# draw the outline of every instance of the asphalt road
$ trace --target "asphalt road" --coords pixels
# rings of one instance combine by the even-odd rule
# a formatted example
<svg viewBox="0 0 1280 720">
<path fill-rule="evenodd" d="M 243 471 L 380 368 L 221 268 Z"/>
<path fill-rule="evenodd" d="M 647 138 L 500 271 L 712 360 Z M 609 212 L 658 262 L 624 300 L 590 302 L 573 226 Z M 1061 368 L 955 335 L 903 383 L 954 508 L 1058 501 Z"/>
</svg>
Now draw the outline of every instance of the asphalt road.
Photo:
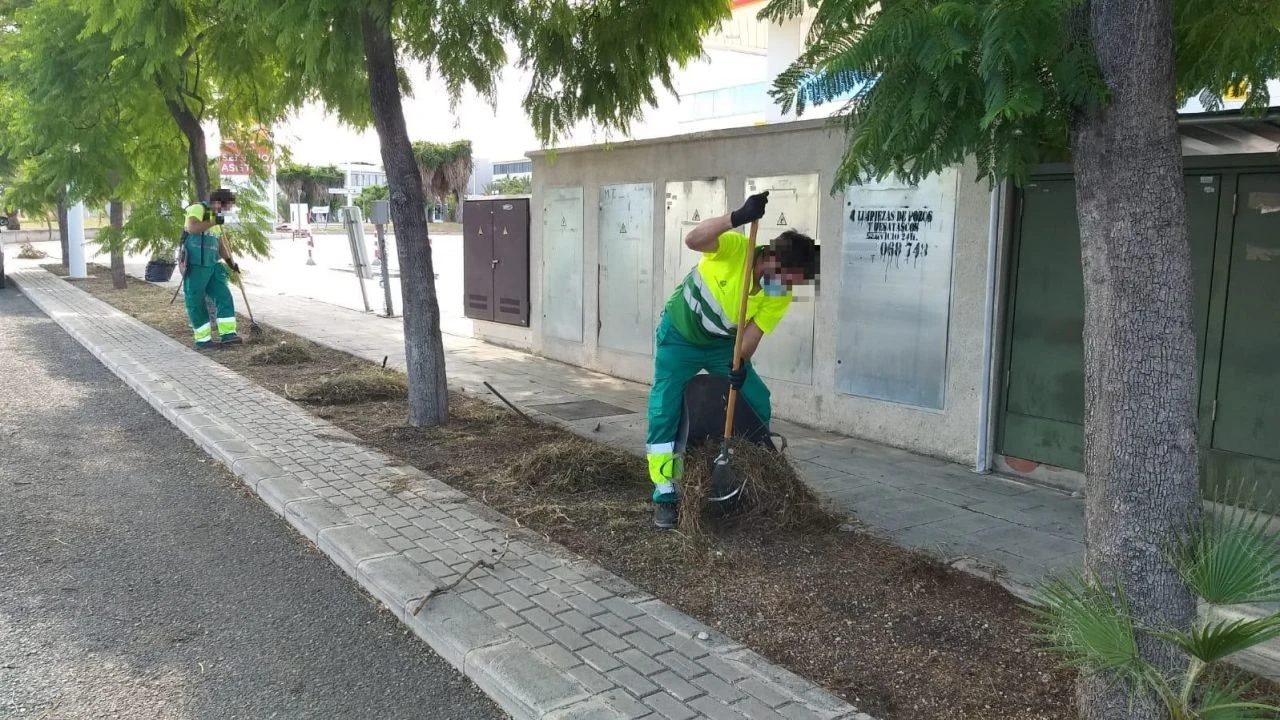
<svg viewBox="0 0 1280 720">
<path fill-rule="evenodd" d="M 495 705 L 366 595 L 359 588 L 12 288 L 0 291 L 0 718 L 219 718 L 321 718 L 474 720 L 505 717 Z"/>
</svg>

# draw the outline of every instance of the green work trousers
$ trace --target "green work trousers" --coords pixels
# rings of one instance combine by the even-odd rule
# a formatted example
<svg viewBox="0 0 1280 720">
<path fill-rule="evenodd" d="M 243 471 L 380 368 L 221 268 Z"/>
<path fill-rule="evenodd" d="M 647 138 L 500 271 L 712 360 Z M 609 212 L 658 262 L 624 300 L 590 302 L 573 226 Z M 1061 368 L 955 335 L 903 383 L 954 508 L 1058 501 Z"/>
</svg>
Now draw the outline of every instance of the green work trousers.
<svg viewBox="0 0 1280 720">
<path fill-rule="evenodd" d="M 233 298 L 229 288 L 227 267 L 219 262 L 212 265 L 198 266 L 188 264 L 186 273 L 183 278 L 184 300 L 190 323 L 193 329 L 194 338 L 197 343 L 209 342 L 212 338 L 212 328 L 206 304 L 206 296 L 212 299 L 215 305 L 217 329 L 220 337 L 236 334 L 236 319 Z"/>
<path fill-rule="evenodd" d="M 674 501 L 678 482 L 683 472 L 683 447 L 679 447 L 678 438 L 683 407 L 683 396 L 687 383 L 702 370 L 719 377 L 727 377 L 731 367 L 733 355 L 733 339 L 711 345 L 697 345 L 690 343 L 664 318 L 657 330 L 654 377 L 648 404 L 648 425 L 646 448 L 650 478 L 654 485 L 654 501 Z M 767 427 L 771 417 L 770 392 L 754 368 L 748 365 L 744 384 L 740 391 L 741 395 Z"/>
</svg>

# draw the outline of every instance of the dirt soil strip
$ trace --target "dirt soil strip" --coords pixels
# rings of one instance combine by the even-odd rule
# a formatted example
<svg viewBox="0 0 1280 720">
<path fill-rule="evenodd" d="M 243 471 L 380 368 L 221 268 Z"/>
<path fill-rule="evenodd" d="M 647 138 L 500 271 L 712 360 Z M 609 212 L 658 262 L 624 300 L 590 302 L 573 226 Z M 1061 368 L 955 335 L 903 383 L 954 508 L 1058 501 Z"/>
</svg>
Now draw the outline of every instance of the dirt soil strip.
<svg viewBox="0 0 1280 720">
<path fill-rule="evenodd" d="M 1003 588 L 846 526 L 829 530 L 782 534 L 763 527 L 722 525 L 709 541 L 652 530 L 643 462 L 607 445 L 583 440 L 559 428 L 527 421 L 485 399 L 453 394 L 449 423 L 434 429 L 406 428 L 407 406 L 403 399 L 323 405 L 295 401 L 377 448 L 435 476 L 743 643 L 772 661 L 810 679 L 881 720 L 1065 720 L 1076 717 L 1073 673 L 1063 669 L 1032 638 L 1028 611 Z M 262 343 L 214 351 L 209 357 L 290 399 L 312 394 L 319 381 L 372 367 L 371 363 L 267 326 Z M 182 342 L 191 340 L 181 304 L 168 305 L 170 291 L 138 281 L 117 292 L 105 275 L 75 285 Z M 587 449 L 594 472 L 568 472 L 556 477 L 529 476 L 541 452 L 567 444 Z M 284 341 L 306 351 L 281 353 L 290 365 L 250 361 L 256 353 Z"/>
</svg>

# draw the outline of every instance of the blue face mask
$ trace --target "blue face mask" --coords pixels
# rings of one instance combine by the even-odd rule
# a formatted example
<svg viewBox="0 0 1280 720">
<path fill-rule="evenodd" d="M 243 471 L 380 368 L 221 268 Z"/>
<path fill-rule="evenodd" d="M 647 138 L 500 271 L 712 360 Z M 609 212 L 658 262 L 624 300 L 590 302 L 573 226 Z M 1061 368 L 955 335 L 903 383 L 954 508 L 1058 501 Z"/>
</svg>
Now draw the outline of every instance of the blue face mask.
<svg viewBox="0 0 1280 720">
<path fill-rule="evenodd" d="M 761 288 L 766 296 L 777 297 L 784 296 L 787 292 L 787 288 L 780 278 L 776 276 L 766 276 L 761 279 Z"/>
</svg>

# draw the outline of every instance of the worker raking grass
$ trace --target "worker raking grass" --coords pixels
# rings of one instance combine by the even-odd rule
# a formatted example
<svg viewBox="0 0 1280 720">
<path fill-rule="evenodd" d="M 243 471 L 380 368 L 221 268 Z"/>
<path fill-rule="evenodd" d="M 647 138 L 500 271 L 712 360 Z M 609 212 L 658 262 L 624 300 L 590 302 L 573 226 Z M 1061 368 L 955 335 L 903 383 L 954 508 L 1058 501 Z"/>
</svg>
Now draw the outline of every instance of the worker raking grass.
<svg viewBox="0 0 1280 720">
<path fill-rule="evenodd" d="M 705 220 L 690 231 L 684 241 L 689 248 L 704 254 L 666 304 L 656 337 L 654 379 L 649 399 L 646 450 L 655 507 L 654 522 L 661 529 L 676 527 L 685 449 L 679 437 L 685 387 L 700 371 L 727 378 L 767 428 L 771 415 L 769 390 L 750 362 L 762 339 L 778 326 L 792 303 L 792 287 L 814 281 L 819 269 L 819 249 L 813 239 L 793 230 L 786 231 L 748 256 L 750 240 L 734 229 L 763 218 L 768 200 L 768 191 L 749 197 L 741 208 L 728 215 Z M 740 314 L 743 318 L 741 367 L 733 369 L 735 341 Z M 744 295 L 746 299 L 745 313 L 740 313 Z"/>
<path fill-rule="evenodd" d="M 217 347 L 212 338 L 213 330 L 206 303 L 206 296 L 215 303 L 217 330 L 222 345 L 238 344 L 242 341 L 237 332 L 234 302 L 228 283 L 228 269 L 239 274 L 239 267 L 230 254 L 224 233 L 225 215 L 235 204 L 235 193 L 226 189 L 218 189 L 211 194 L 209 201 L 194 204 L 186 208 L 184 229 L 178 256 L 178 264 L 182 277 L 185 306 L 193 332 L 195 348 L 202 350 Z"/>
</svg>

